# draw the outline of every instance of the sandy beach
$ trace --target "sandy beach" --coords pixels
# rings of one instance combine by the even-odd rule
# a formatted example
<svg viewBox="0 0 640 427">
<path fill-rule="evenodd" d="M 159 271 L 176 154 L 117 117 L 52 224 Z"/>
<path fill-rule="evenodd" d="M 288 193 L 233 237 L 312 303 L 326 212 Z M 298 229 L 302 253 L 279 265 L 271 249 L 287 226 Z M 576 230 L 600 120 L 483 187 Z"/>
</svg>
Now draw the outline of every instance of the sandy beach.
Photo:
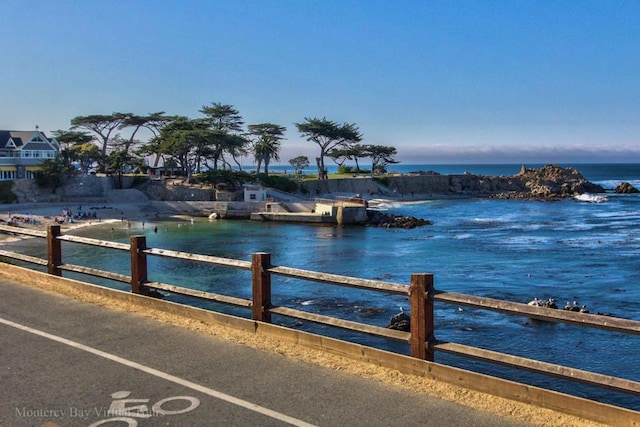
<svg viewBox="0 0 640 427">
<path fill-rule="evenodd" d="M 46 231 L 48 225 L 59 224 L 63 233 L 80 228 L 111 223 L 116 223 L 164 221 L 176 218 L 176 215 L 151 211 L 149 205 L 144 203 L 132 203 L 115 203 L 76 205 L 65 203 L 36 203 L 0 205 L 0 223 L 5 225 L 11 223 L 19 227 Z M 15 238 L 0 232 L 0 241 L 10 241 Z"/>
</svg>

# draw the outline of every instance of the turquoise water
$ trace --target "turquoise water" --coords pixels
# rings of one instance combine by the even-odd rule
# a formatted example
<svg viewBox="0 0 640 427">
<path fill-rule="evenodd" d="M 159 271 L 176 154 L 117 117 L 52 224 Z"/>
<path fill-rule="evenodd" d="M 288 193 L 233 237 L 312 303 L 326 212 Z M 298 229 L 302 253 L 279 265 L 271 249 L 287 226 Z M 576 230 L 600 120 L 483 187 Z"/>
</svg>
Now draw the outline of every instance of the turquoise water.
<svg viewBox="0 0 640 427">
<path fill-rule="evenodd" d="M 535 298 L 555 298 L 561 306 L 567 301 L 588 305 L 592 312 L 605 312 L 640 322 L 640 196 L 608 194 L 602 203 L 580 202 L 572 199 L 554 202 L 472 199 L 387 204 L 387 211 L 429 219 L 434 225 L 409 230 L 281 224 L 241 221 L 163 222 L 154 234 L 151 224 L 133 223 L 131 230 L 123 226 L 83 229 L 77 234 L 127 243 L 131 234 L 145 234 L 148 246 L 248 260 L 254 252 L 271 252 L 272 264 L 407 284 L 412 273 L 425 272 L 434 273 L 436 289 L 525 303 Z M 440 304 L 436 306 L 436 336 L 438 340 L 456 342 L 640 381 L 640 338 L 567 325 L 532 323 L 524 318 Z M 383 326 L 402 307 L 409 309 L 406 298 L 273 277 L 273 300 L 276 304 Z M 247 298 L 251 297 L 250 273 L 221 267 L 179 263 L 150 256 L 148 279 Z M 614 393 L 437 353 L 436 361 L 622 405 L 640 410 L 639 398 L 622 397 Z M 64 257 L 74 263 L 128 274 L 129 255 L 65 244 Z M 622 181 L 640 184 L 639 165 L 577 165 L 587 178 L 610 189 Z M 276 317 L 275 322 L 407 353 L 407 346 Z M 500 174 L 509 167 L 518 171 L 520 165 L 464 165 L 455 167 L 477 173 Z M 410 170 L 437 170 L 437 166 L 424 165 Z M 248 316 L 248 312 L 225 310 Z"/>
</svg>

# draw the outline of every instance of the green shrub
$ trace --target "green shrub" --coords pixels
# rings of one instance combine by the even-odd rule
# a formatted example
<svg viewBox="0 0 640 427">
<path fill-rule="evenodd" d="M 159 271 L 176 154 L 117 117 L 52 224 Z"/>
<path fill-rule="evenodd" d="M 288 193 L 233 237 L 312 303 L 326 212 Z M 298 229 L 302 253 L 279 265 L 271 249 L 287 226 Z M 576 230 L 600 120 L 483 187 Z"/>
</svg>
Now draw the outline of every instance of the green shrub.
<svg viewBox="0 0 640 427">
<path fill-rule="evenodd" d="M 223 170 L 215 169 L 217 170 L 209 170 L 203 173 L 196 175 L 195 177 L 198 182 L 214 185 L 220 184 L 224 184 L 236 187 L 238 187 L 245 183 L 249 182 L 253 180 L 252 176 L 243 171 Z"/>
<path fill-rule="evenodd" d="M 357 169 L 356 166 L 340 165 L 339 164 L 337 173 L 340 174 L 366 174 L 370 173 L 370 171 L 365 169 Z"/>
<path fill-rule="evenodd" d="M 298 183 L 286 177 L 280 176 L 268 176 L 264 174 L 259 174 L 257 177 L 258 181 L 265 186 L 277 189 L 281 191 L 293 193 L 298 190 Z"/>
<path fill-rule="evenodd" d="M 134 181 L 133 179 L 132 187 L 134 188 L 148 182 L 149 179 L 147 175 L 139 175 L 139 174 L 134 176 Z"/>
<path fill-rule="evenodd" d="M 389 185 L 389 180 L 387 176 L 382 176 L 384 177 L 375 177 L 373 178 L 374 180 L 382 185 L 387 186 Z"/>
<path fill-rule="evenodd" d="M 0 203 L 6 204 L 10 203 L 14 203 L 17 199 L 17 197 L 11 190 L 13 186 L 13 181 L 0 181 Z"/>
</svg>

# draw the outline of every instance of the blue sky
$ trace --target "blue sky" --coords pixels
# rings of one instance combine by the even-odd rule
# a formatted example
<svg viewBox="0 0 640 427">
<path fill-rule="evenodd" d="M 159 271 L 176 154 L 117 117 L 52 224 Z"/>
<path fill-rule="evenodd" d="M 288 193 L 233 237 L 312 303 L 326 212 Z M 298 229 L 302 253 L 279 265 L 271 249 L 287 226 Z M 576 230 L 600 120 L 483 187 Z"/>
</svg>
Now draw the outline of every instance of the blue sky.
<svg viewBox="0 0 640 427">
<path fill-rule="evenodd" d="M 196 118 L 202 106 L 215 102 L 234 105 L 248 123 L 272 122 L 289 128 L 281 152 L 282 165 L 297 155 L 317 156 L 318 148 L 298 135 L 294 123 L 309 117 L 324 117 L 339 122 L 356 123 L 364 135 L 364 143 L 395 146 L 401 163 L 515 163 L 640 162 L 640 1 L 347 1 L 328 0 L 198 1 L 2 0 L 0 34 L 2 106 L 0 112 L 0 129 L 29 130 L 37 124 L 44 132 L 69 128 L 70 119 L 78 115 L 107 114 L 116 111 L 143 114 L 159 111 Z"/>
</svg>

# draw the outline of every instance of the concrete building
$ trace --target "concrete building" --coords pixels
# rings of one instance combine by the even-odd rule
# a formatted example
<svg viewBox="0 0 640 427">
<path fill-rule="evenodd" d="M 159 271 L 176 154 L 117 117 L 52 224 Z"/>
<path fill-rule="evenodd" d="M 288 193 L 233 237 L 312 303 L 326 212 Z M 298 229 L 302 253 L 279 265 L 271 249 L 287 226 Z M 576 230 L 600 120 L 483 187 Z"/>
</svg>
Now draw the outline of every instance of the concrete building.
<svg viewBox="0 0 640 427">
<path fill-rule="evenodd" d="M 243 184 L 244 196 L 244 202 L 262 202 L 267 200 L 267 192 L 265 188 L 259 185 Z"/>
</svg>

